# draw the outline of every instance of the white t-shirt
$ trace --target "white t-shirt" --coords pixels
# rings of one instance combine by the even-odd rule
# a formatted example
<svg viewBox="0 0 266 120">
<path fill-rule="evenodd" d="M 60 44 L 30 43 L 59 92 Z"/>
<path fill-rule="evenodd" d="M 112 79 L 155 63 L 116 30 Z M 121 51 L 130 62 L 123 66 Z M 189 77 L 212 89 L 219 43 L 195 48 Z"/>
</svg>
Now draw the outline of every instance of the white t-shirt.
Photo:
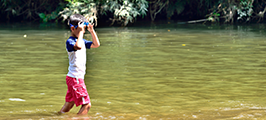
<svg viewBox="0 0 266 120">
<path fill-rule="evenodd" d="M 77 38 L 70 36 L 68 40 L 66 42 L 66 49 L 68 53 L 69 62 L 69 66 L 68 71 L 69 69 L 67 76 L 75 78 L 80 78 L 84 79 L 85 72 L 86 68 L 86 48 L 89 49 L 92 43 L 92 41 L 88 41 L 84 39 L 84 43 L 81 49 L 82 50 L 75 50 L 74 47 L 75 43 L 76 45 Z"/>
</svg>

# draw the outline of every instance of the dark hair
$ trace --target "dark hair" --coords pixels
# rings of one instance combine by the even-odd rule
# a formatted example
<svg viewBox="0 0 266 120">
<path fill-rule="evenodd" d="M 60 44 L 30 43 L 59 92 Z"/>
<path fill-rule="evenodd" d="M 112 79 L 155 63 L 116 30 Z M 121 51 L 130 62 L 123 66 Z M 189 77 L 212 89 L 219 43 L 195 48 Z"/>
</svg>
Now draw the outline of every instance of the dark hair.
<svg viewBox="0 0 266 120">
<path fill-rule="evenodd" d="M 68 21 L 68 25 L 69 23 L 73 25 L 78 25 L 79 22 L 84 22 L 88 21 L 85 17 L 79 14 L 74 14 L 72 15 L 71 15 Z"/>
</svg>

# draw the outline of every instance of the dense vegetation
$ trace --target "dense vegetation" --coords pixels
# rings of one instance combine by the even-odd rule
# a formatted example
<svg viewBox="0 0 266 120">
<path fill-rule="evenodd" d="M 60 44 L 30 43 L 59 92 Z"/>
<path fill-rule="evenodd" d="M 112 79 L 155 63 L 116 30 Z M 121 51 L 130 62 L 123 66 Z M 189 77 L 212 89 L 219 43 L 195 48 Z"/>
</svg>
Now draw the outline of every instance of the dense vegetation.
<svg viewBox="0 0 266 120">
<path fill-rule="evenodd" d="M 71 14 L 75 13 L 79 13 L 85 16 L 89 21 L 94 22 L 97 26 L 98 20 L 102 18 L 109 21 L 110 25 L 117 24 L 125 26 L 138 20 L 143 19 L 153 21 L 160 19 L 187 20 L 204 19 L 200 21 L 209 21 L 223 23 L 234 23 L 238 22 L 242 23 L 251 22 L 260 22 L 264 20 L 264 15 L 266 11 L 266 0 L 1 0 L 0 2 L 1 8 L 0 6 L 1 21 L 29 21 L 54 22 L 63 21 L 67 19 Z"/>
</svg>

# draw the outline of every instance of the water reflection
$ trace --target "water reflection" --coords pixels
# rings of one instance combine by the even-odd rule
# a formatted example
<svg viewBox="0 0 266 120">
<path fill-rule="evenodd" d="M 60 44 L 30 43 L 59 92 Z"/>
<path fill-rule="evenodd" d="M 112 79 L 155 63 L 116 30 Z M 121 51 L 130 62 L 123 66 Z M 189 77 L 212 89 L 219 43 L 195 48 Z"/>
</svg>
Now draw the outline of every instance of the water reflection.
<svg viewBox="0 0 266 120">
<path fill-rule="evenodd" d="M 0 56 L 0 83 L 1 87 L 0 98 L 0 117 L 4 119 L 142 119 L 251 119 L 255 118 L 262 119 L 266 118 L 265 111 L 264 85 L 265 58 L 264 59 L 266 42 L 264 39 L 265 25 L 234 26 L 228 25 L 221 26 L 213 25 L 183 25 L 173 24 L 153 26 L 120 28 L 96 28 L 101 44 L 101 48 L 93 49 L 88 51 L 87 66 L 87 73 L 85 79 L 92 102 L 92 107 L 88 117 L 78 117 L 74 114 L 79 110 L 75 107 L 69 114 L 63 115 L 57 115 L 56 113 L 61 107 L 64 102 L 64 97 L 66 92 L 65 77 L 67 72 L 68 62 L 67 54 L 65 48 L 65 41 L 70 34 L 67 28 L 61 27 L 44 30 L 38 27 L 15 29 L 11 27 L 0 28 L 0 41 L 1 47 Z M 88 33 L 86 37 L 90 38 Z"/>
</svg>

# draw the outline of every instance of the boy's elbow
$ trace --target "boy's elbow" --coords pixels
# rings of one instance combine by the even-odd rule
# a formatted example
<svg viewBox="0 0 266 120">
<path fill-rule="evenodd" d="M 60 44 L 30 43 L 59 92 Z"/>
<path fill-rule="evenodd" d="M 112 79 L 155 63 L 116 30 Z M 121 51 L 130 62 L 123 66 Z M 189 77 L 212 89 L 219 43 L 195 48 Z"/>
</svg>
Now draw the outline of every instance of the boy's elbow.
<svg viewBox="0 0 266 120">
<path fill-rule="evenodd" d="M 95 45 L 91 45 L 91 48 L 97 48 L 101 45 L 99 44 Z"/>
<path fill-rule="evenodd" d="M 77 50 L 81 50 L 83 48 L 81 47 L 77 47 Z"/>
<path fill-rule="evenodd" d="M 94 47 L 97 48 L 101 45 L 99 44 Z"/>
<path fill-rule="evenodd" d="M 77 50 L 81 50 L 82 47 L 80 46 L 74 46 L 74 49 Z"/>
</svg>

